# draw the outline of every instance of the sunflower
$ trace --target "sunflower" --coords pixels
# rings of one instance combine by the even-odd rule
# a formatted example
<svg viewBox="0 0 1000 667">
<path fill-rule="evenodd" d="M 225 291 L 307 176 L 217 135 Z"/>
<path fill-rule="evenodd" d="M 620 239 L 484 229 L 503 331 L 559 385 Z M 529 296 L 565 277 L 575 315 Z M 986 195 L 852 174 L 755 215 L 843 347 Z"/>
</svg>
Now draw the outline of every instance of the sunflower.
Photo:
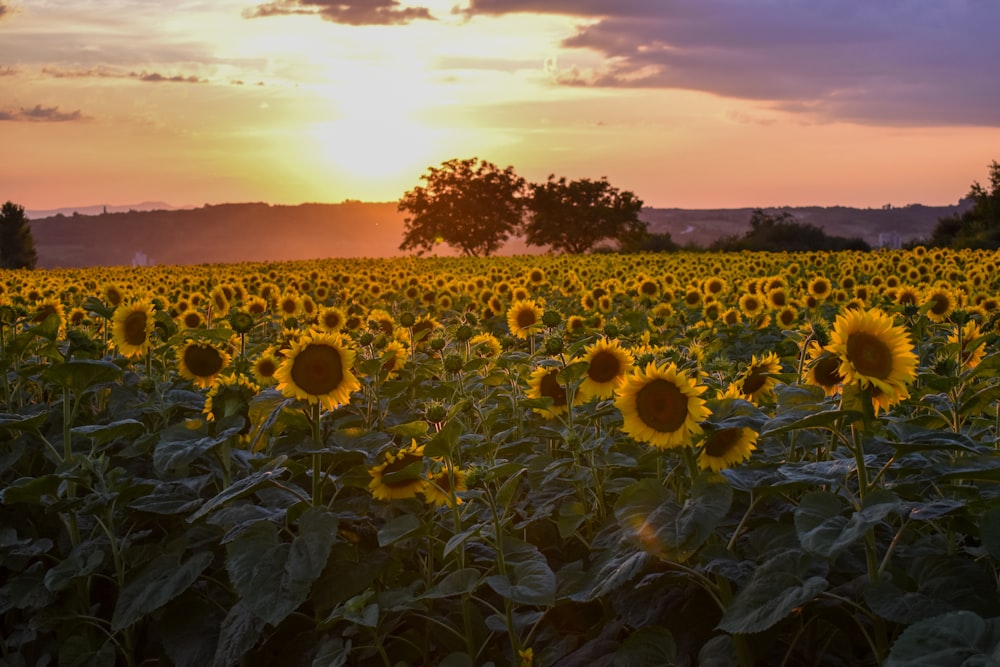
<svg viewBox="0 0 1000 667">
<path fill-rule="evenodd" d="M 274 347 L 269 347 L 253 362 L 252 371 L 253 375 L 257 381 L 261 386 L 270 386 L 276 382 L 274 376 L 280 364 L 280 358 L 277 354 Z"/>
<path fill-rule="evenodd" d="M 747 400 L 757 405 L 772 398 L 774 388 L 777 384 L 777 380 L 769 376 L 781 372 L 780 358 L 773 352 L 759 358 L 753 355 L 750 362 L 737 381 L 742 396 Z"/>
<path fill-rule="evenodd" d="M 442 465 L 440 469 L 427 472 L 427 482 L 422 489 L 422 493 L 427 503 L 440 507 L 445 505 L 452 506 L 452 501 L 456 505 L 461 505 L 463 500 L 455 494 L 467 490 L 467 473 L 463 470 L 450 465 Z"/>
<path fill-rule="evenodd" d="M 312 404 L 319 403 L 331 410 L 350 401 L 350 393 L 360 389 L 360 383 L 351 371 L 356 354 L 339 335 L 319 332 L 311 332 L 302 336 L 292 344 L 274 375 L 278 383 L 277 387 L 285 396 L 299 398 Z"/>
<path fill-rule="evenodd" d="M 722 469 L 731 467 L 748 459 L 756 448 L 757 434 L 753 429 L 746 427 L 731 427 L 729 428 L 714 429 L 708 433 L 701 446 L 701 452 L 698 458 L 698 465 L 700 469 L 710 469 L 716 472 Z"/>
<path fill-rule="evenodd" d="M 192 309 L 187 309 L 180 313 L 177 318 L 178 324 L 184 328 L 189 329 L 195 329 L 201 327 L 205 322 L 204 318 L 198 310 Z"/>
<path fill-rule="evenodd" d="M 424 445 L 418 446 L 414 439 L 409 447 L 386 455 L 384 462 L 368 469 L 371 480 L 368 487 L 376 500 L 391 500 L 413 498 L 419 493 L 424 493 L 428 483 L 424 475 Z"/>
<path fill-rule="evenodd" d="M 803 381 L 807 384 L 822 388 L 827 397 L 834 396 L 840 392 L 840 388 L 844 381 L 844 377 L 840 374 L 840 358 L 824 349 L 817 341 L 812 340 L 807 350 L 807 364 L 804 374 Z"/>
<path fill-rule="evenodd" d="M 138 357 L 148 350 L 150 343 L 150 337 L 154 328 L 153 312 L 154 308 L 152 302 L 148 300 L 141 300 L 129 305 L 122 304 L 117 307 L 112 317 L 112 337 L 115 345 L 124 357 Z"/>
<path fill-rule="evenodd" d="M 482 357 L 494 359 L 498 358 L 502 352 L 502 347 L 500 342 L 496 337 L 489 333 L 482 333 L 476 335 L 469 339 L 468 344 L 471 350 L 475 351 Z"/>
<path fill-rule="evenodd" d="M 508 310 L 506 317 L 510 333 L 518 338 L 527 339 L 533 332 L 532 327 L 540 323 L 543 313 L 542 309 L 538 306 L 534 299 L 516 300 Z"/>
<path fill-rule="evenodd" d="M 822 300 L 830 296 L 832 288 L 830 281 L 824 277 L 820 276 L 812 279 L 808 284 L 808 293 L 816 299 L 818 300 Z"/>
<path fill-rule="evenodd" d="M 604 399 L 609 398 L 625 376 L 631 369 L 634 363 L 633 355 L 621 346 L 617 339 L 610 340 L 603 338 L 585 348 L 583 360 L 588 362 L 588 367 L 580 387 L 581 398 L 593 398 Z"/>
<path fill-rule="evenodd" d="M 825 349 L 841 358 L 840 371 L 846 384 L 859 384 L 862 389 L 871 389 L 875 398 L 876 406 L 890 407 L 908 396 L 905 386 L 915 380 L 917 359 L 908 333 L 900 326 L 894 324 L 892 318 L 876 308 L 867 311 L 857 310 L 846 311 L 837 316 L 831 336 L 831 342 Z"/>
<path fill-rule="evenodd" d="M 399 372 L 408 359 L 408 352 L 405 346 L 398 341 L 393 340 L 389 342 L 381 352 L 382 358 L 382 368 L 390 376 Z"/>
<path fill-rule="evenodd" d="M 698 385 L 696 380 L 679 371 L 673 362 L 668 366 L 657 366 L 651 361 L 644 370 L 632 373 L 624 381 L 614 404 L 623 414 L 623 431 L 637 440 L 645 442 L 662 449 L 690 445 L 692 434 L 702 433 L 699 422 L 705 420 L 712 413 L 699 396 L 707 389 L 704 385 Z"/>
<path fill-rule="evenodd" d="M 334 333 L 339 333 L 346 323 L 346 317 L 342 310 L 336 307 L 331 306 L 320 309 L 317 319 L 317 324 L 322 331 Z"/>
<path fill-rule="evenodd" d="M 764 311 L 764 306 L 763 302 L 759 296 L 755 294 L 744 294 L 739 298 L 738 305 L 743 314 L 747 319 L 752 320 Z"/>
<path fill-rule="evenodd" d="M 548 408 L 534 408 L 534 412 L 546 419 L 551 419 L 568 412 L 567 392 L 565 386 L 558 381 L 559 368 L 550 367 L 539 367 L 532 372 L 528 380 L 529 388 L 526 397 L 537 399 L 548 397 L 554 401 Z"/>
<path fill-rule="evenodd" d="M 228 364 L 231 356 L 225 351 L 208 342 L 201 342 L 187 339 L 177 355 L 179 365 L 178 372 L 184 378 L 192 381 L 201 388 L 209 388 L 221 372 Z"/>
<path fill-rule="evenodd" d="M 957 305 L 957 300 L 952 291 L 946 288 L 938 287 L 928 290 L 925 294 L 925 303 L 928 307 L 926 314 L 928 318 L 935 322 L 942 322 L 950 315 Z"/>
<path fill-rule="evenodd" d="M 985 355 L 985 339 L 979 326 L 975 320 L 970 320 L 964 325 L 954 327 L 948 337 L 947 342 L 956 346 L 957 351 L 960 347 L 960 366 L 963 371 L 974 369 L 981 361 Z"/>
<path fill-rule="evenodd" d="M 238 435 L 241 442 L 248 442 L 251 428 L 250 413 L 250 403 L 259 391 L 259 387 L 251 381 L 241 376 L 221 379 L 213 384 L 206 396 L 203 413 L 208 421 L 219 421 L 231 416 L 241 416 L 245 422 Z"/>
</svg>

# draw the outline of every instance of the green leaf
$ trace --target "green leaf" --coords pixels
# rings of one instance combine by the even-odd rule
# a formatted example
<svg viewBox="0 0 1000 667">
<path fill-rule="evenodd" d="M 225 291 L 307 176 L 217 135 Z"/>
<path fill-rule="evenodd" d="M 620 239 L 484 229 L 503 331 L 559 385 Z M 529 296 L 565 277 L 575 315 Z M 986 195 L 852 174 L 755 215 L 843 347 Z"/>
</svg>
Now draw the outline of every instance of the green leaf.
<svg viewBox="0 0 1000 667">
<path fill-rule="evenodd" d="M 884 667 L 965 667 L 995 665 L 1000 639 L 1000 619 L 984 619 L 970 611 L 957 611 L 922 620 L 908 627 L 898 638 L 893 645 Z"/>
<path fill-rule="evenodd" d="M 775 417 L 765 422 L 760 431 L 761 436 L 772 436 L 802 429 L 832 426 L 840 427 L 853 423 L 862 417 L 862 413 L 851 410 L 831 410 L 816 412 L 814 406 L 812 409 L 806 408 L 799 410 L 780 413 Z M 838 424 L 840 420 L 844 421 Z"/>
<path fill-rule="evenodd" d="M 0 413 L 0 434 L 4 434 L 14 431 L 27 432 L 35 432 L 44 424 L 49 415 L 48 412 L 42 412 L 32 415 L 28 415 L 4 413 Z"/>
<path fill-rule="evenodd" d="M 60 485 L 63 481 L 59 475 L 44 475 L 37 477 L 23 477 L 15 480 L 0 491 L 0 503 L 11 505 L 19 503 L 38 505 L 47 504 L 57 499 Z"/>
<path fill-rule="evenodd" d="M 214 448 L 228 441 L 242 430 L 242 419 L 241 423 L 230 427 L 213 436 L 198 437 L 198 431 L 184 433 L 182 424 L 165 432 L 153 451 L 153 463 L 156 470 L 162 475 L 166 476 L 174 473 L 186 471 L 188 466 Z"/>
<path fill-rule="evenodd" d="M 153 491 L 129 503 L 128 507 L 139 511 L 165 515 L 185 513 L 198 507 L 203 502 L 197 490 L 201 485 L 191 484 L 197 478 L 188 478 L 184 480 L 158 483 Z"/>
<path fill-rule="evenodd" d="M 117 632 L 133 624 L 146 615 L 158 609 L 191 586 L 211 563 L 215 556 L 210 552 L 200 552 L 181 563 L 182 552 L 176 552 L 162 554 L 144 566 L 128 580 L 120 592 L 112 618 L 112 631 Z"/>
<path fill-rule="evenodd" d="M 614 654 L 614 667 L 670 667 L 678 664 L 676 643 L 671 633 L 665 628 L 654 626 L 646 626 L 630 634 Z"/>
<path fill-rule="evenodd" d="M 58 645 L 58 664 L 62 667 L 114 667 L 116 663 L 116 654 L 115 645 L 110 639 L 103 641 L 98 649 L 90 642 L 94 639 L 79 635 L 74 635 L 60 641 Z"/>
<path fill-rule="evenodd" d="M 388 546 L 404 538 L 412 536 L 421 529 L 421 523 L 418 516 L 410 514 L 403 514 L 390 521 L 381 528 L 378 532 L 378 539 L 379 545 L 383 547 Z"/>
<path fill-rule="evenodd" d="M 44 582 L 47 589 L 53 592 L 57 592 L 65 589 L 76 579 L 89 576 L 98 570 L 104 562 L 105 558 L 104 553 L 99 545 L 91 540 L 80 544 L 73 549 L 67 558 L 53 566 L 45 573 Z"/>
<path fill-rule="evenodd" d="M 323 571 L 337 534 L 338 518 L 323 508 L 309 507 L 298 520 L 299 534 L 289 543 L 279 541 L 278 530 L 272 522 L 260 521 L 248 527 L 227 545 L 226 568 L 234 587 L 245 604 L 262 619 L 273 625 L 277 625 L 302 604 L 308 596 L 313 584 Z"/>
<path fill-rule="evenodd" d="M 272 486 L 287 469 L 282 467 L 271 469 L 261 470 L 236 482 L 205 503 L 202 507 L 188 518 L 188 522 L 194 522 L 225 503 L 251 494 L 263 486 Z M 270 465 L 280 463 L 279 459 Z"/>
<path fill-rule="evenodd" d="M 220 634 L 213 662 L 213 667 L 230 667 L 241 663 L 241 658 L 255 646 L 262 638 L 262 632 L 266 624 L 240 600 L 230 609 L 220 628 Z"/>
<path fill-rule="evenodd" d="M 498 593 L 518 604 L 549 606 L 554 604 L 557 583 L 556 576 L 549 567 L 545 557 L 535 545 L 510 537 L 504 537 L 501 544 L 507 569 L 507 575 L 495 575 L 486 579 L 487 584 Z"/>
<path fill-rule="evenodd" d="M 796 529 L 802 546 L 806 551 L 830 559 L 835 558 L 864 536 L 871 527 L 879 523 L 889 514 L 899 509 L 900 501 L 893 493 L 881 490 L 869 495 L 863 508 L 847 517 L 843 514 L 846 504 L 840 497 L 832 493 L 823 491 L 812 492 L 803 497 L 794 513 Z"/>
<path fill-rule="evenodd" d="M 478 586 L 480 578 L 480 571 L 474 568 L 465 568 L 450 573 L 435 586 L 421 595 L 420 599 L 439 599 L 472 593 Z"/>
<path fill-rule="evenodd" d="M 577 500 L 571 500 L 561 504 L 559 508 L 557 525 L 560 537 L 565 539 L 573 535 L 576 531 L 588 518 L 588 514 L 584 505 Z"/>
<path fill-rule="evenodd" d="M 457 419 L 452 419 L 445 424 L 438 433 L 436 433 L 426 445 L 424 449 L 424 455 L 427 457 L 442 457 L 453 458 L 453 453 L 464 428 L 461 421 Z"/>
<path fill-rule="evenodd" d="M 953 610 L 952 605 L 919 592 L 905 591 L 890 582 L 881 581 L 866 585 L 863 593 L 865 601 L 874 613 L 892 622 L 908 625 L 920 620 Z"/>
<path fill-rule="evenodd" d="M 747 585 L 735 597 L 724 613 L 717 627 L 726 632 L 737 634 L 759 633 L 771 628 L 828 587 L 827 579 L 817 576 L 806 576 L 813 557 L 795 550 L 779 554 L 759 567 Z"/>
<path fill-rule="evenodd" d="M 134 439 L 146 433 L 146 427 L 142 422 L 132 419 L 124 419 L 107 424 L 78 426 L 71 429 L 72 434 L 91 438 L 98 447 L 102 446 L 119 438 Z"/>
<path fill-rule="evenodd" d="M 644 480 L 628 488 L 621 495 L 615 507 L 615 514 L 621 527 L 648 552 L 662 559 L 683 563 L 688 559 L 705 543 L 728 512 L 732 501 L 732 489 L 721 475 L 704 473 L 695 480 L 689 497 L 682 506 L 678 506 L 671 492 L 655 480 Z"/>
<path fill-rule="evenodd" d="M 1000 507 L 995 507 L 981 514 L 979 522 L 980 538 L 983 545 L 994 559 L 1000 559 Z"/>
<path fill-rule="evenodd" d="M 123 372 L 119 366 L 109 361 L 99 360 L 78 359 L 55 364 L 45 369 L 41 376 L 43 380 L 69 389 L 79 395 L 88 389 L 97 385 L 113 382 L 119 378 Z"/>
<path fill-rule="evenodd" d="M 425 436 L 428 430 L 428 423 L 424 420 L 418 420 L 387 427 L 386 430 L 387 432 L 400 437 L 417 438 Z"/>
</svg>

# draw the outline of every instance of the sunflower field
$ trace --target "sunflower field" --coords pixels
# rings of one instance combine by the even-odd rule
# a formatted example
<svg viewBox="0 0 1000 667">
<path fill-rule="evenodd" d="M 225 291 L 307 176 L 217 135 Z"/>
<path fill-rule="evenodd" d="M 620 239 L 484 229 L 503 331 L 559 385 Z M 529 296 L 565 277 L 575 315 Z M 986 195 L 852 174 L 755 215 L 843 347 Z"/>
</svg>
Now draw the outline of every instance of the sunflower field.
<svg viewBox="0 0 1000 667">
<path fill-rule="evenodd" d="M 1000 662 L 1000 356 L 996 349 L 1000 304 L 1000 254 L 985 252 L 918 249 L 869 253 L 694 253 L 525 257 L 325 260 L 289 263 L 0 272 L 0 664 L 90 666 L 588 665 L 986 665 Z"/>
</svg>

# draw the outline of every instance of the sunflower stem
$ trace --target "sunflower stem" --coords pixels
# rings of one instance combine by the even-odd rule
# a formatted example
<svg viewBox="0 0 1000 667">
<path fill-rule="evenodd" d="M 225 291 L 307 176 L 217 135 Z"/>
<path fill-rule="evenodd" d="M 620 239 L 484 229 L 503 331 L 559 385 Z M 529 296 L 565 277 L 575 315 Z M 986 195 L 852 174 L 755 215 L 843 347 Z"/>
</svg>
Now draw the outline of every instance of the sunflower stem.
<svg viewBox="0 0 1000 667">
<path fill-rule="evenodd" d="M 311 405 L 311 414 L 310 423 L 313 443 L 317 450 L 312 453 L 312 504 L 315 508 L 322 504 L 320 478 L 322 459 L 321 454 L 318 450 L 321 444 L 320 428 L 321 405 L 318 401 Z"/>
</svg>

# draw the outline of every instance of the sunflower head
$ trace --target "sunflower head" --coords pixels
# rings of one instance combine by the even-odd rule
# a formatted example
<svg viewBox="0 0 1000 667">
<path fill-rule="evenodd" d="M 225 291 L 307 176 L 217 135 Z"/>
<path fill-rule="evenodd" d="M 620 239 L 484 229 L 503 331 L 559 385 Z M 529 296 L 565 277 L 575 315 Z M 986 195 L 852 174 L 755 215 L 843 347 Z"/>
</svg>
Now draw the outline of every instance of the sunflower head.
<svg viewBox="0 0 1000 667">
<path fill-rule="evenodd" d="M 700 396 L 707 388 L 682 372 L 672 363 L 668 366 L 658 366 L 651 362 L 643 370 L 631 373 L 625 380 L 614 403 L 623 415 L 623 431 L 637 440 L 646 442 L 661 449 L 691 445 L 692 435 L 703 432 L 699 423 L 707 419 L 711 411 Z"/>
<path fill-rule="evenodd" d="M 138 357 L 148 350 L 152 333 L 154 328 L 153 303 L 149 300 L 140 300 L 129 305 L 123 304 L 118 306 L 112 317 L 112 338 L 115 345 L 121 354 L 126 357 Z"/>
<path fill-rule="evenodd" d="M 617 339 L 603 338 L 585 348 L 583 360 L 589 364 L 580 387 L 580 392 L 583 398 L 594 398 L 603 399 L 611 397 L 625 376 L 632 368 L 634 364 L 634 357 L 628 350 L 623 348 Z"/>
<path fill-rule="evenodd" d="M 438 507 L 445 506 L 461 505 L 464 501 L 456 494 L 467 490 L 467 474 L 464 470 L 439 462 L 437 468 L 427 473 L 426 483 L 422 489 L 422 493 L 427 503 Z"/>
<path fill-rule="evenodd" d="M 427 480 L 424 471 L 423 445 L 418 445 L 413 439 L 410 446 L 386 455 L 383 462 L 369 469 L 371 480 L 368 488 L 376 500 L 393 500 L 413 498 L 419 493 L 424 493 L 427 486 Z"/>
<path fill-rule="evenodd" d="M 526 339 L 540 326 L 543 312 L 535 300 L 531 299 L 515 300 L 508 310 L 506 317 L 509 330 L 512 335 L 521 339 Z"/>
<path fill-rule="evenodd" d="M 285 396 L 297 398 L 313 404 L 319 403 L 330 410 L 349 402 L 351 393 L 361 388 L 352 370 L 356 354 L 339 335 L 319 332 L 311 332 L 298 338 L 287 351 L 274 376 L 278 383 L 277 387 Z"/>
<path fill-rule="evenodd" d="M 780 373 L 781 369 L 780 359 L 774 352 L 764 355 L 759 359 L 754 354 L 750 362 L 737 381 L 742 396 L 747 400 L 758 405 L 769 400 L 773 397 L 774 388 L 777 384 L 777 380 L 771 375 Z"/>
<path fill-rule="evenodd" d="M 751 427 L 736 427 L 713 429 L 707 433 L 701 444 L 701 449 L 698 459 L 698 466 L 702 469 L 710 469 L 716 472 L 724 468 L 728 468 L 747 460 L 756 448 L 757 434 Z"/>
<path fill-rule="evenodd" d="M 909 396 L 906 386 L 915 380 L 917 359 L 908 332 L 893 322 L 892 318 L 876 308 L 868 310 L 847 310 L 838 315 L 826 350 L 840 358 L 840 372 L 846 384 L 857 384 L 863 389 L 871 389 L 877 407 L 888 408 Z"/>
<path fill-rule="evenodd" d="M 205 341 L 195 341 L 188 338 L 177 353 L 178 364 L 178 371 L 181 376 L 193 382 L 198 386 L 204 388 L 210 387 L 222 371 L 229 363 L 231 358 L 228 352 L 213 344 Z"/>
<path fill-rule="evenodd" d="M 807 363 L 804 373 L 803 381 L 807 384 L 819 387 L 824 391 L 825 396 L 830 397 L 837 395 L 844 381 L 844 377 L 840 374 L 840 358 L 826 350 L 817 341 L 811 341 L 807 353 Z"/>
<path fill-rule="evenodd" d="M 526 396 L 533 399 L 551 398 L 553 402 L 548 408 L 534 408 L 534 412 L 546 419 L 553 419 L 559 415 L 568 412 L 567 391 L 564 385 L 558 381 L 559 369 L 552 367 L 542 367 L 534 369 L 528 381 L 529 389 Z"/>
</svg>

